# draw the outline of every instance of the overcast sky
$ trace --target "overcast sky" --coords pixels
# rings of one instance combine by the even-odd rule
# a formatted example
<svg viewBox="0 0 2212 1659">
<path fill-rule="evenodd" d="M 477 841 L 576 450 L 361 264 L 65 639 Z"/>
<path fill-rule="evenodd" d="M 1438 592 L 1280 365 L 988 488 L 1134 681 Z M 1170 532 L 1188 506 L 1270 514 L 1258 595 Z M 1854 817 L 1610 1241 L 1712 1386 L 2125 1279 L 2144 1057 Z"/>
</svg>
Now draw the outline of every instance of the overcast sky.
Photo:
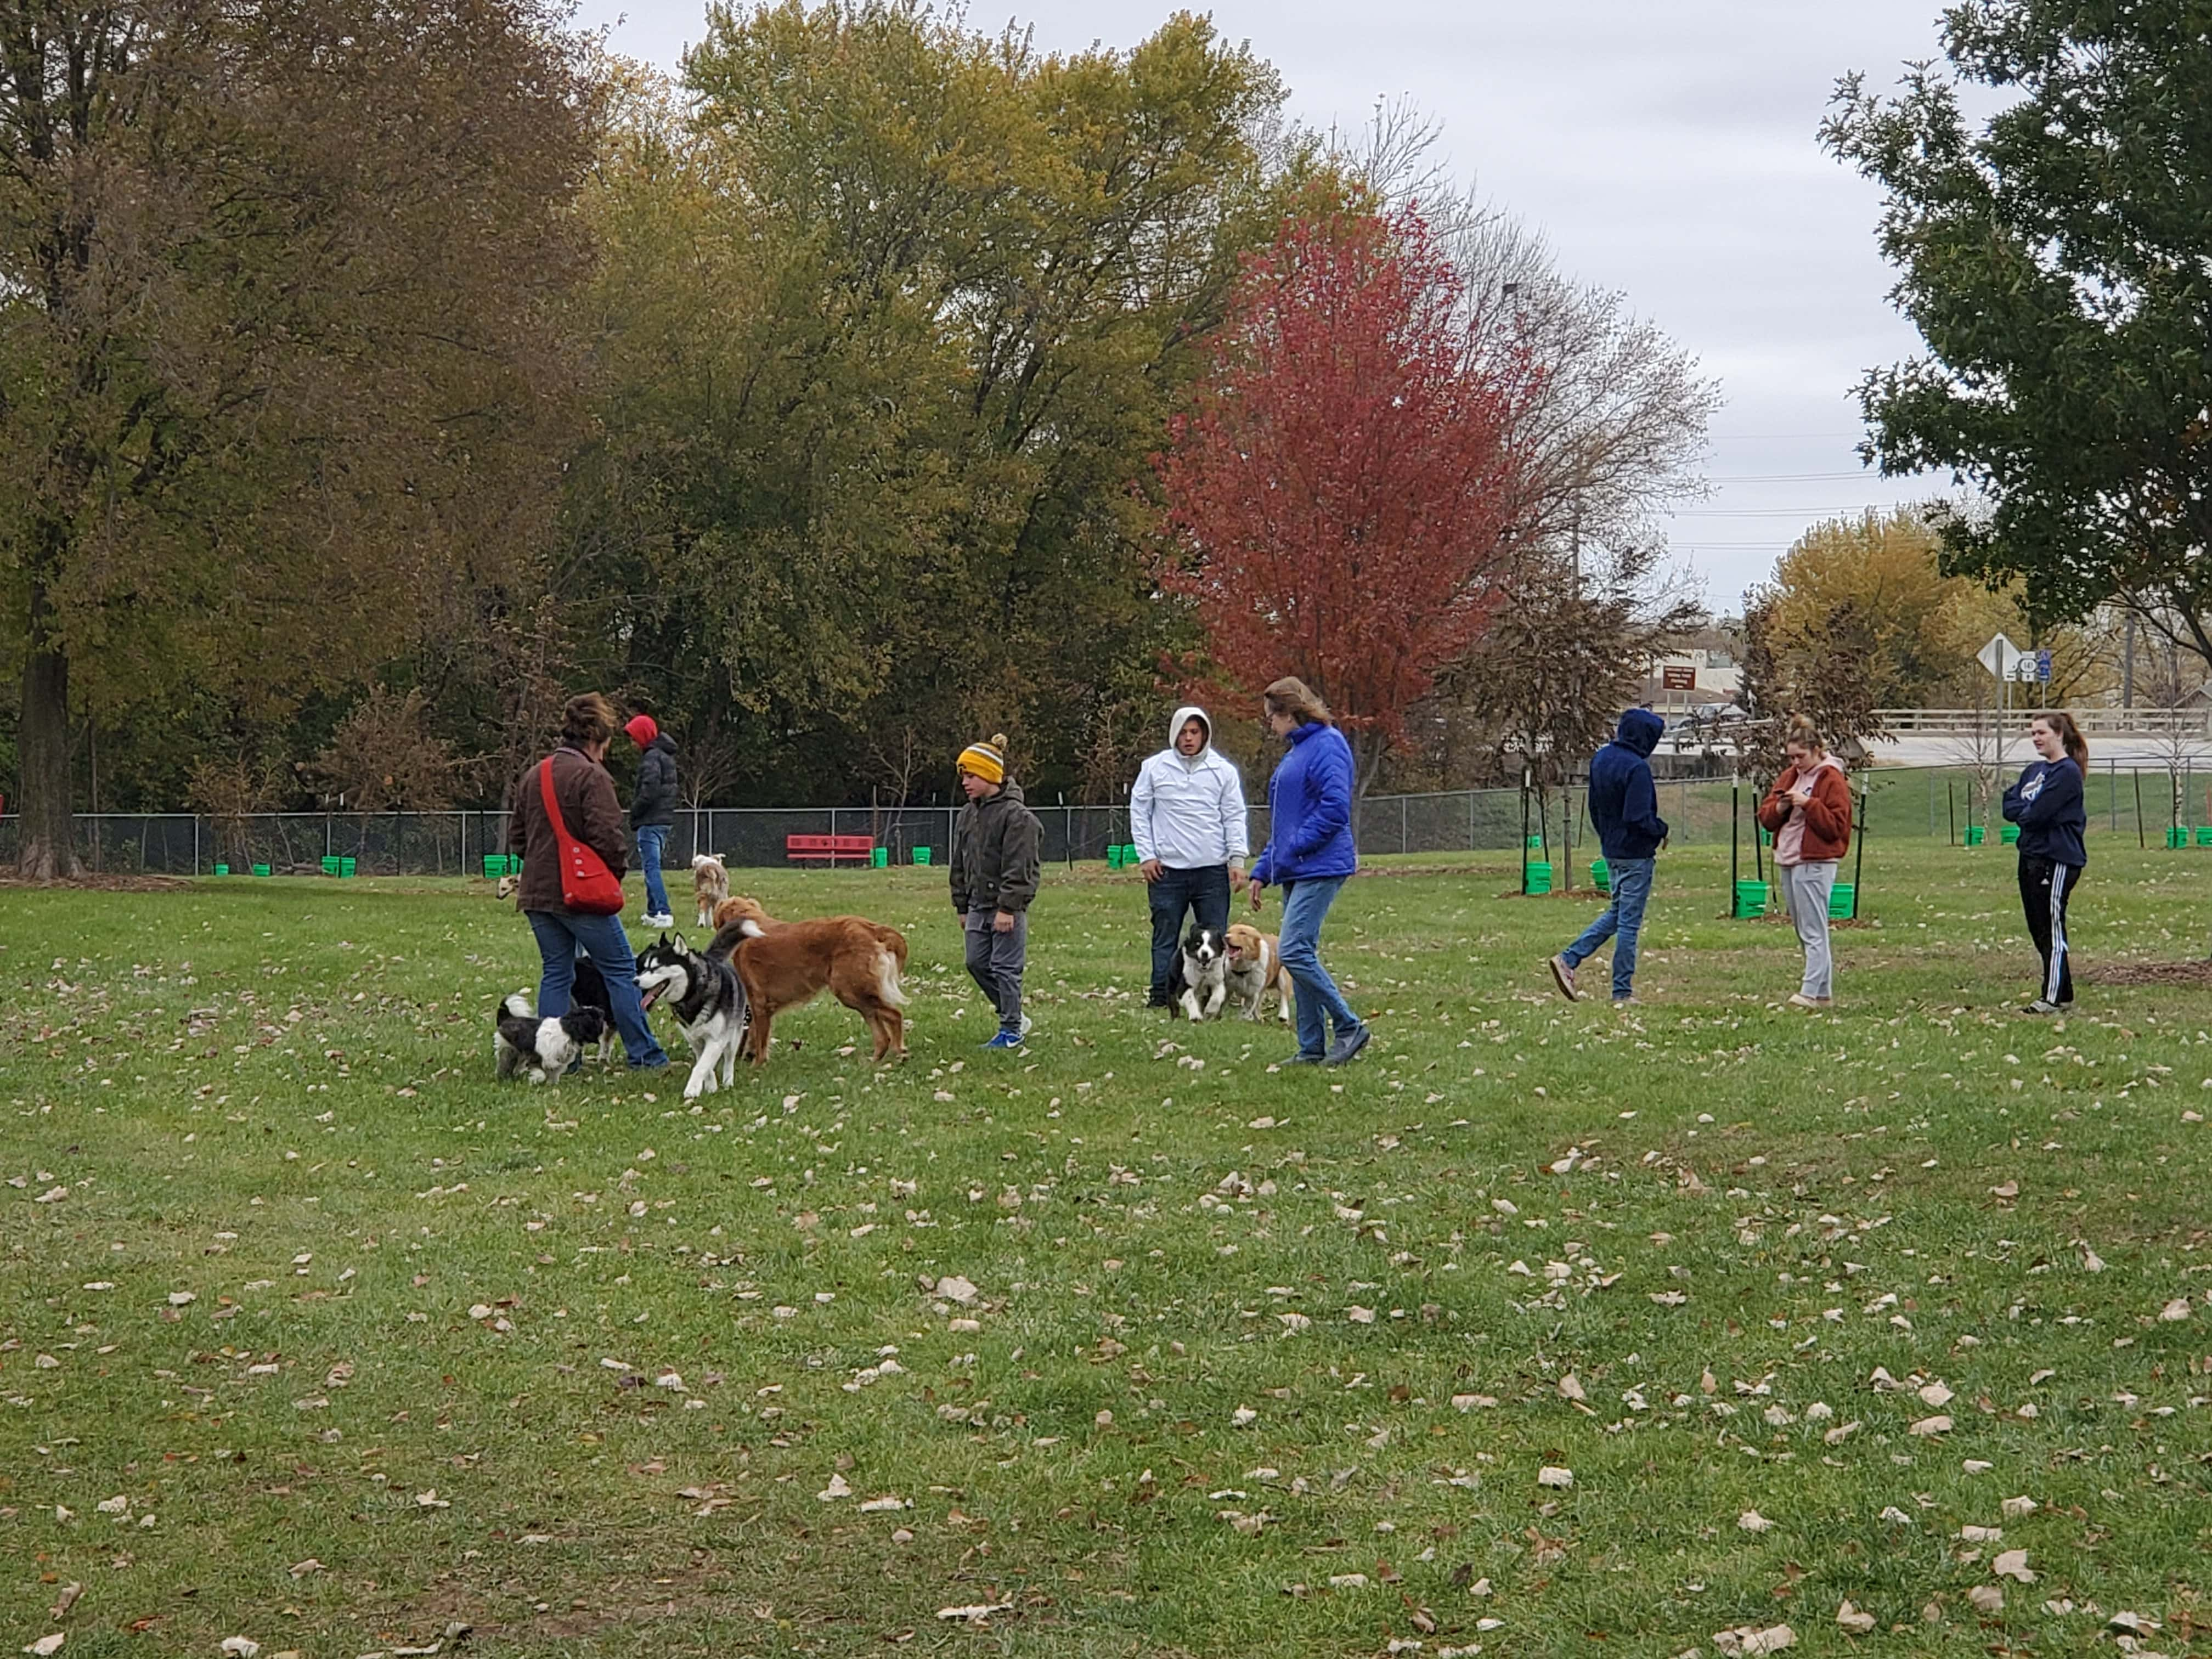
<svg viewBox="0 0 2212 1659">
<path fill-rule="evenodd" d="M 1877 193 L 1819 149 L 1814 134 L 1838 75 L 1856 68 L 1887 87 L 1908 59 L 1934 56 L 1939 0 L 1223 0 L 1209 9 L 1224 35 L 1249 42 L 1283 73 L 1293 118 L 1316 127 L 1364 125 L 1377 100 L 1405 96 L 1443 123 L 1443 145 L 1458 177 L 1545 234 L 1570 277 L 1613 289 L 1692 350 L 1726 393 L 1707 461 L 1712 494 L 1673 519 L 1672 545 L 1705 581 L 1709 604 L 1731 612 L 1796 534 L 1820 518 L 1929 494 L 1932 485 L 1885 482 L 1862 470 L 1853 451 L 1861 429 L 1851 389 L 1865 368 L 1911 354 L 1917 340 L 1884 301 L 1891 279 L 1872 245 Z M 1131 46 L 1155 29 L 1171 8 L 1158 0 L 1031 0 L 1003 14 L 974 0 L 968 16 L 979 29 L 1016 17 L 1049 50 Z M 703 25 L 696 0 L 586 0 L 584 21 L 615 24 L 614 48 L 673 70 Z"/>
</svg>

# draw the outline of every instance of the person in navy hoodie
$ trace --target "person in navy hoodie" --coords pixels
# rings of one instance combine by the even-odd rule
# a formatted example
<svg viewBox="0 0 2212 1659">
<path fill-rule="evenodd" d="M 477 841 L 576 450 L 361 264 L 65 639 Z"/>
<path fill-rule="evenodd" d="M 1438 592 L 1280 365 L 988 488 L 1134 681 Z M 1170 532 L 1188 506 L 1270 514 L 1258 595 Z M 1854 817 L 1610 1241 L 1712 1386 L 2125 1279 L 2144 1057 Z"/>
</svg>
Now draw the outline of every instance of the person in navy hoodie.
<svg viewBox="0 0 2212 1659">
<path fill-rule="evenodd" d="M 1286 741 L 1286 751 L 1269 782 L 1270 837 L 1249 877 L 1252 908 L 1258 911 L 1265 887 L 1280 884 L 1285 892 L 1279 939 L 1281 963 L 1297 987 L 1294 1009 L 1300 1049 L 1290 1064 L 1343 1066 L 1369 1042 L 1370 1030 L 1348 1006 L 1317 956 L 1317 941 L 1322 921 L 1338 893 L 1358 864 L 1351 823 L 1355 770 L 1351 749 L 1322 700 L 1298 678 L 1285 677 L 1267 687 L 1262 709 L 1272 732 Z"/>
<path fill-rule="evenodd" d="M 2018 879 L 2027 924 L 2044 963 L 2044 979 L 2039 996 L 2021 1011 L 2039 1017 L 2060 1012 L 2074 1001 L 2066 924 L 2067 907 L 2086 864 L 2084 780 L 2088 752 L 2084 736 L 2069 714 L 2055 712 L 2038 714 L 2031 724 L 2030 740 L 2040 759 L 2027 766 L 2003 798 L 2002 817 L 2020 826 Z"/>
<path fill-rule="evenodd" d="M 1613 741 L 1599 749 L 1590 763 L 1586 796 L 1589 815 L 1598 833 L 1608 870 L 1611 901 L 1604 913 L 1548 964 L 1559 989 L 1570 1001 L 1581 999 L 1576 976 L 1578 965 L 1613 938 L 1612 997 L 1615 1007 L 1632 1004 L 1638 938 L 1653 880 L 1657 851 L 1668 835 L 1668 826 L 1657 814 L 1656 785 L 1647 760 L 1664 731 L 1664 721 L 1649 708 L 1635 708 L 1621 714 Z"/>
</svg>

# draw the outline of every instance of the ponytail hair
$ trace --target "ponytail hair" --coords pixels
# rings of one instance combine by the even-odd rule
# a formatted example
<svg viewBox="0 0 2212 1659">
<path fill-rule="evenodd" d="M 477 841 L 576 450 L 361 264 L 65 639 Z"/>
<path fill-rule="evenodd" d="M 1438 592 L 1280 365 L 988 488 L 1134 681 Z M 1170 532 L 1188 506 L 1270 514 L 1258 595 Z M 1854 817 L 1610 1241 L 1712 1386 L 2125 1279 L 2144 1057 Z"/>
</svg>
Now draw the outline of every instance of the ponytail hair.
<svg viewBox="0 0 2212 1659">
<path fill-rule="evenodd" d="M 1825 757 L 1827 752 L 1818 727 L 1808 716 L 1802 713 L 1796 713 L 1790 716 L 1784 730 L 1783 737 L 1785 745 L 1794 744 Z"/>
<path fill-rule="evenodd" d="M 2078 724 L 2071 714 L 2063 711 L 2047 711 L 2037 714 L 2030 723 L 2042 722 L 2059 738 L 2067 755 L 2086 774 L 2089 756 L 2088 746 Z"/>
</svg>

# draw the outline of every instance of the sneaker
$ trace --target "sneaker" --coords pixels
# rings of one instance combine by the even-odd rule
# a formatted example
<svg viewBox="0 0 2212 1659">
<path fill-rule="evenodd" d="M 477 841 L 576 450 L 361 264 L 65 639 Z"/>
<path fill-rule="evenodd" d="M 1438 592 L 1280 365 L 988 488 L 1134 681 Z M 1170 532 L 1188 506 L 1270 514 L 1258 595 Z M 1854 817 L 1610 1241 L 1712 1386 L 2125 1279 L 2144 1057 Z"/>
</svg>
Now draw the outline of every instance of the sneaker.
<svg viewBox="0 0 2212 1659">
<path fill-rule="evenodd" d="M 1643 1005 L 1640 1000 L 1632 994 L 1624 996 L 1617 996 L 1612 999 L 1612 1006 L 1616 1009 L 1639 1007 Z"/>
<path fill-rule="evenodd" d="M 1021 1033 L 1001 1030 L 995 1034 L 994 1037 L 980 1046 L 986 1050 L 1011 1050 L 1019 1048 L 1024 1042 Z"/>
<path fill-rule="evenodd" d="M 1024 1040 L 1030 1035 L 1033 1028 L 1032 1018 L 1024 1013 L 1020 1020 L 1019 1034 Z"/>
<path fill-rule="evenodd" d="M 1323 1063 L 1331 1067 L 1341 1066 L 1357 1056 L 1369 1042 L 1371 1034 L 1369 1027 L 1362 1023 L 1346 1034 L 1340 1036 L 1328 1049 Z"/>
<path fill-rule="evenodd" d="M 2045 1017 L 2059 1014 L 2063 1012 L 2060 1006 L 2043 998 L 2039 998 L 2020 1010 L 2021 1013 L 2027 1016 Z"/>
<path fill-rule="evenodd" d="M 1832 1006 L 1832 999 L 1808 997 L 1802 993 L 1791 994 L 1786 1000 L 1786 1006 L 1800 1010 L 1818 1011 L 1828 1008 Z"/>
<path fill-rule="evenodd" d="M 1317 1066 L 1324 1064 L 1326 1054 L 1311 1054 L 1301 1052 L 1279 1064 L 1286 1066 Z"/>
<path fill-rule="evenodd" d="M 1576 969 L 1560 954 L 1549 958 L 1549 967 L 1558 988 L 1563 996 L 1571 1002 L 1579 1000 L 1580 994 L 1577 987 Z"/>
<path fill-rule="evenodd" d="M 664 929 L 672 927 L 675 920 L 672 913 L 647 913 L 641 918 L 641 925 L 648 929 Z"/>
</svg>

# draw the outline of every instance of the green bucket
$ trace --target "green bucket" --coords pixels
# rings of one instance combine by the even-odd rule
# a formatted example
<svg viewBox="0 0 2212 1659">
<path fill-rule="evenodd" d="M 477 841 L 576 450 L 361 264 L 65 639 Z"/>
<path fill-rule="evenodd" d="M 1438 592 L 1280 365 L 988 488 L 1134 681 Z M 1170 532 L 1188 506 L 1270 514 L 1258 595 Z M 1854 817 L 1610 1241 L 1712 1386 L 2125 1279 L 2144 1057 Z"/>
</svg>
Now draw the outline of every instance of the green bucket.
<svg viewBox="0 0 2212 1659">
<path fill-rule="evenodd" d="M 2212 846 L 2212 826 L 2198 826 L 2196 830 L 2196 844 L 2201 847 Z"/>
<path fill-rule="evenodd" d="M 266 878 L 271 875 L 271 866 L 264 863 L 256 863 L 252 866 L 252 873 L 257 877 Z"/>
<path fill-rule="evenodd" d="M 872 848 L 871 854 L 871 867 L 880 869 L 888 867 L 889 848 L 880 845 Z"/>
<path fill-rule="evenodd" d="M 1770 884 L 1765 881 L 1740 879 L 1735 882 L 1733 915 L 1739 919 L 1762 917 L 1766 913 L 1770 892 Z"/>
<path fill-rule="evenodd" d="M 1106 860 L 1109 870 L 1117 870 L 1122 868 L 1122 847 L 1119 844 L 1109 844 L 1106 850 Z"/>
<path fill-rule="evenodd" d="M 217 861 L 212 866 L 211 873 L 217 877 L 227 876 L 230 873 L 229 865 L 226 862 Z"/>
<path fill-rule="evenodd" d="M 356 858 L 351 856 L 344 856 L 338 860 L 339 868 L 337 873 L 343 878 L 352 878 L 356 875 L 357 861 Z"/>
<path fill-rule="evenodd" d="M 926 845 L 915 847 L 913 850 L 913 861 L 915 865 L 927 866 L 932 865 L 932 848 Z"/>
<path fill-rule="evenodd" d="M 1986 833 L 1985 827 L 1978 824 L 1971 824 L 1966 827 L 1964 845 L 1970 848 L 1984 845 Z"/>
<path fill-rule="evenodd" d="M 1552 890 L 1553 865 L 1547 861 L 1532 861 L 1524 866 L 1523 896 L 1547 895 Z"/>
<path fill-rule="evenodd" d="M 1531 834 L 1526 836 L 1526 846 L 1528 850 L 1541 850 L 1544 844 L 1543 836 L 1537 834 Z"/>
<path fill-rule="evenodd" d="M 1607 860 L 1601 858 L 1592 861 L 1589 867 L 1592 882 L 1600 893 L 1610 895 L 1609 866 Z"/>
<path fill-rule="evenodd" d="M 2009 823 L 2003 825 L 2000 832 L 2001 845 L 2009 846 L 2015 845 L 2019 841 L 2021 833 L 2020 825 Z"/>
<path fill-rule="evenodd" d="M 2186 826 L 2170 826 L 2165 833 L 2165 846 L 2169 849 L 2184 848 L 2189 844 L 2190 830 Z"/>
<path fill-rule="evenodd" d="M 320 860 L 321 870 L 325 876 L 335 877 L 340 874 L 342 861 L 337 856 L 325 855 Z"/>
<path fill-rule="evenodd" d="M 1829 898 L 1828 915 L 1832 920 L 1849 919 L 1852 915 L 1855 899 L 1855 884 L 1836 884 L 1832 889 Z"/>
</svg>

